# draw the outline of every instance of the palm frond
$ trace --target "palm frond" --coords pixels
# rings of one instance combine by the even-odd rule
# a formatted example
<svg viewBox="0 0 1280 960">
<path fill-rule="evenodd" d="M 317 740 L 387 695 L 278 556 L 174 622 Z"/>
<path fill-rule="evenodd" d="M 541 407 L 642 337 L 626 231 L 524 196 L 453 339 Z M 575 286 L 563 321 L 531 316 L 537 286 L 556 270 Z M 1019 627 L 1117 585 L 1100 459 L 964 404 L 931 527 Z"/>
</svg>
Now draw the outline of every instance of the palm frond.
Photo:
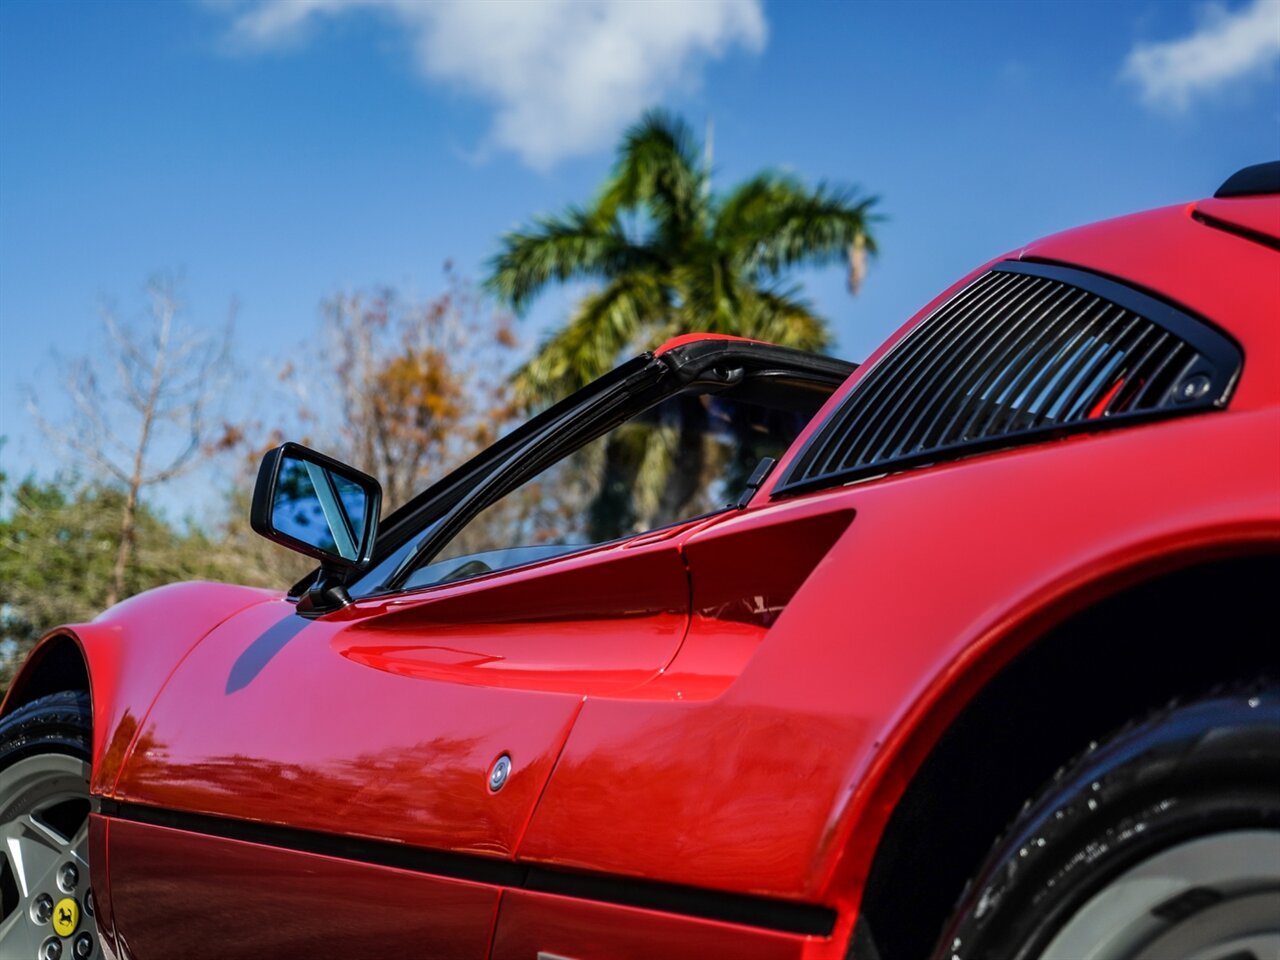
<svg viewBox="0 0 1280 960">
<path fill-rule="evenodd" d="M 600 278 L 605 288 L 583 299 L 569 323 L 542 343 L 536 355 L 515 376 L 517 394 L 527 405 L 536 405 L 577 388 L 610 369 L 625 349 L 652 347 L 673 336 L 698 331 L 753 337 L 803 349 L 824 350 L 832 339 L 826 323 L 795 290 L 779 286 L 790 268 L 844 264 L 855 293 L 869 256 L 876 254 L 877 199 L 854 189 L 825 184 L 814 187 L 787 173 L 765 172 L 745 182 L 720 199 L 710 192 L 710 170 L 698 135 L 677 116 L 652 110 L 625 133 L 611 174 L 592 206 L 541 219 L 505 236 L 486 285 L 498 299 L 520 311 L 549 283 L 583 277 Z"/>
<path fill-rule="evenodd" d="M 680 318 L 681 333 L 700 332 L 739 335 L 743 321 L 745 303 L 755 294 L 750 279 L 727 258 L 719 255 L 719 251 L 712 249 L 699 251 L 671 271 L 671 282 L 677 294 L 677 314 Z"/>
<path fill-rule="evenodd" d="M 679 433 L 674 424 L 664 424 L 660 423 L 646 433 L 643 440 L 644 447 L 636 473 L 633 492 L 636 514 L 645 529 L 656 525 L 662 495 L 666 488 L 675 464 L 677 443 Z"/>
<path fill-rule="evenodd" d="M 749 237 L 756 240 L 762 223 L 776 222 L 778 213 L 806 197 L 809 192 L 797 177 L 775 171 L 764 171 L 738 185 L 729 194 L 718 201 L 715 213 L 714 238 L 720 244 L 733 244 Z"/>
<path fill-rule="evenodd" d="M 649 262 L 655 255 L 653 251 L 631 243 L 617 220 L 578 208 L 570 208 L 563 216 L 538 218 L 532 229 L 510 232 L 501 239 L 502 249 L 490 262 L 490 271 L 486 286 L 499 300 L 518 311 L 523 310 L 542 288 L 553 280 L 563 282 L 578 276 L 597 275 L 607 278 Z"/>
<path fill-rule="evenodd" d="M 651 110 L 625 133 L 613 171 L 598 200 L 597 208 L 601 215 L 612 218 L 622 210 L 648 209 L 665 233 L 686 232 L 705 217 L 708 201 L 706 186 L 708 173 L 701 158 L 698 138 L 684 121 L 662 110 Z"/>
<path fill-rule="evenodd" d="M 766 174 L 745 183 L 721 204 L 714 234 L 719 243 L 732 250 L 743 272 L 756 277 L 771 277 L 797 265 L 828 265 L 846 261 L 855 246 L 869 255 L 877 252 L 871 227 L 881 219 L 872 210 L 878 198 L 860 196 L 854 190 L 821 184 L 811 191 L 792 178 Z"/>
<path fill-rule="evenodd" d="M 831 335 L 826 320 L 815 313 L 810 302 L 798 296 L 795 290 L 764 290 L 755 290 L 749 302 L 744 305 L 740 335 L 806 351 L 823 352 L 831 346 Z"/>
<path fill-rule="evenodd" d="M 617 277 L 603 289 L 586 297 L 568 324 L 541 344 L 536 355 L 514 374 L 517 397 L 527 405 L 534 405 L 566 395 L 605 373 L 615 365 L 622 350 L 633 343 L 642 329 L 660 324 L 670 308 L 667 290 L 656 276 L 635 272 Z"/>
</svg>

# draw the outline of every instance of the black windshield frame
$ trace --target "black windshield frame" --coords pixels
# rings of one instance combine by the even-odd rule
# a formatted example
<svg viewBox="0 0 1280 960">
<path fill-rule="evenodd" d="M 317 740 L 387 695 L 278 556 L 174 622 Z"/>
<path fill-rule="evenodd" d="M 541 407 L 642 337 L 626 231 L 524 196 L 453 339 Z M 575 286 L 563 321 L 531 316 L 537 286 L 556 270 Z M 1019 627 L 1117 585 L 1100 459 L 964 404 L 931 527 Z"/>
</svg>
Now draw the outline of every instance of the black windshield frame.
<svg viewBox="0 0 1280 960">
<path fill-rule="evenodd" d="M 707 390 L 732 385 L 728 378 L 739 374 L 757 382 L 776 378 L 834 391 L 856 369 L 856 364 L 830 357 L 754 341 L 711 338 L 686 343 L 658 353 L 646 353 L 628 361 L 526 421 L 382 520 L 369 567 L 349 587 L 354 599 L 396 593 L 413 570 L 427 562 L 479 511 L 546 467 L 623 422 L 687 389 Z M 291 589 L 291 597 L 301 594 L 314 579 L 314 572 Z M 389 572 L 386 561 L 398 552 L 404 554 Z"/>
</svg>

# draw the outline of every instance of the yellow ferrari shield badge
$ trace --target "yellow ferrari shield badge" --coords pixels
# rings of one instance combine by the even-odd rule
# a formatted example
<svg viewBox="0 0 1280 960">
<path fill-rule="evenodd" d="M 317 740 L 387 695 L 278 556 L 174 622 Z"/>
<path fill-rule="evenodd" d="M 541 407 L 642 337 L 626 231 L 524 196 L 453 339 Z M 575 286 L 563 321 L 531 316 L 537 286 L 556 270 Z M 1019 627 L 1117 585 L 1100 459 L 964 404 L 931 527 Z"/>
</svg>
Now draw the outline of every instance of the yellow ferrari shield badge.
<svg viewBox="0 0 1280 960">
<path fill-rule="evenodd" d="M 68 897 L 59 901 L 55 906 L 51 921 L 53 929 L 59 936 L 64 937 L 70 936 L 75 930 L 78 924 L 79 916 L 79 908 L 77 902 L 72 898 Z"/>
</svg>

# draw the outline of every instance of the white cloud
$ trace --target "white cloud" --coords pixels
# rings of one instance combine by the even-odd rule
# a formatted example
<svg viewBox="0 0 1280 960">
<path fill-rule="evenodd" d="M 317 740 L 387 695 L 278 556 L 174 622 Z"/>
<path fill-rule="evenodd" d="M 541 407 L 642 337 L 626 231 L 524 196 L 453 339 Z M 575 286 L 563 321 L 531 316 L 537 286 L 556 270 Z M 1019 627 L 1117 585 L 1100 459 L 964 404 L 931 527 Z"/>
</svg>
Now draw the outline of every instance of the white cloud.
<svg viewBox="0 0 1280 960">
<path fill-rule="evenodd" d="M 546 168 L 562 158 L 607 146 L 625 124 L 673 89 L 693 79 L 699 61 L 720 56 L 736 45 L 756 53 L 764 47 L 767 29 L 760 0 L 470 0 L 253 0 L 231 8 L 233 38 L 254 49 L 304 40 L 306 30 L 314 21 L 362 10 L 380 11 L 408 33 L 418 68 L 427 79 L 447 82 L 491 102 L 496 109 L 491 135 L 494 145 L 514 151 L 533 167 Z"/>
<path fill-rule="evenodd" d="M 1190 34 L 1180 39 L 1156 43 L 1138 43 L 1129 53 L 1122 74 L 1139 85 L 1142 100 L 1151 107 L 1184 111 L 1196 95 L 1216 90 L 1235 80 L 1251 76 L 1266 75 L 1280 58 L 1280 0 L 1254 0 L 1232 12 L 1217 3 L 1207 8 L 1201 25 Z"/>
</svg>

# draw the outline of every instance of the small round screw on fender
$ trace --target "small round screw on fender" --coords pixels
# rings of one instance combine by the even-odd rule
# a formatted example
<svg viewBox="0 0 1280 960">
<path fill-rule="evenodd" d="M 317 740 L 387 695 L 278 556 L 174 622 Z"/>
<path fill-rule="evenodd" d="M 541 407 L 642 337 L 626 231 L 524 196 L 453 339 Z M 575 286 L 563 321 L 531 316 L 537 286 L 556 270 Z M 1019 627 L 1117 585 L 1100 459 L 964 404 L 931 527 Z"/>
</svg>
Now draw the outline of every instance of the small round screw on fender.
<svg viewBox="0 0 1280 960">
<path fill-rule="evenodd" d="M 495 793 L 502 789 L 509 777 L 512 766 L 511 758 L 504 753 L 494 764 L 489 775 L 489 789 Z"/>
</svg>

